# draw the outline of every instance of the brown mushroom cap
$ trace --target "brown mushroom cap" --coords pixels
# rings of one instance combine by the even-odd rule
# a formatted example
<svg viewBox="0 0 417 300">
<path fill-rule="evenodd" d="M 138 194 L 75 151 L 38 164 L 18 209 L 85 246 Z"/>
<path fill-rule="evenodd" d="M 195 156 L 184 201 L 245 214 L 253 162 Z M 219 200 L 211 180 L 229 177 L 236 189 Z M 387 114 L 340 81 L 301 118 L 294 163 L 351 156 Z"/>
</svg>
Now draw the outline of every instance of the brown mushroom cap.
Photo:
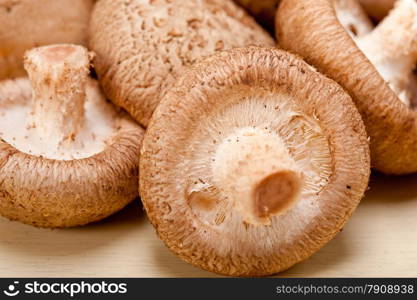
<svg viewBox="0 0 417 300">
<path fill-rule="evenodd" d="M 359 2 L 363 7 L 369 16 L 370 16 L 376 20 L 380 20 L 384 18 L 393 7 L 396 0 L 358 0 Z"/>
<path fill-rule="evenodd" d="M 345 23 L 345 28 L 349 28 L 354 35 L 360 35 L 372 29 L 372 25 L 368 17 L 359 3 L 355 0 L 341 0 L 337 2 L 338 8 L 337 12 L 340 21 Z M 236 0 L 234 1 L 243 7 L 272 33 L 275 29 L 275 17 L 280 1 L 281 0 Z M 371 1 L 362 0 L 368 9 L 377 11 L 379 10 L 386 9 L 387 4 L 382 4 L 382 7 L 373 8 L 371 4 L 367 4 Z M 377 6 L 376 3 L 373 5 Z M 377 2 L 379 1 L 372 1 Z"/>
<path fill-rule="evenodd" d="M 101 0 L 96 5 L 93 11 L 90 32 L 89 46 L 97 54 L 95 65 L 99 79 L 107 96 L 116 104 L 127 110 L 137 121 L 146 126 L 155 108 L 163 95 L 181 73 L 184 66 L 190 65 L 200 58 L 219 50 L 250 45 L 274 45 L 274 41 L 259 25 L 231 0 L 214 0 L 210 1 L 188 0 L 156 1 L 134 0 Z"/>
<path fill-rule="evenodd" d="M 267 28 L 272 31 L 274 30 L 274 24 L 275 14 L 279 4 L 280 0 L 233 0 L 238 4 L 246 9 L 251 15 L 255 17 L 257 21 Z"/>
<path fill-rule="evenodd" d="M 106 102 L 96 82 L 88 78 L 88 68 L 90 64 L 86 49 L 80 46 L 68 45 L 54 45 L 34 49 L 27 53 L 25 65 L 29 73 L 30 79 L 24 77 L 0 82 L 0 122 L 1 126 L 0 155 L 0 214 L 7 218 L 40 227 L 66 227 L 82 225 L 99 220 L 121 209 L 138 195 L 138 161 L 144 130 L 133 121 L 127 114 L 116 111 L 112 105 Z M 7 125 L 7 116 L 13 117 L 13 126 Z M 110 126 L 110 133 L 106 126 Z"/>
<path fill-rule="evenodd" d="M 35 47 L 51 44 L 63 43 L 86 44 L 86 35 L 90 13 L 94 2 L 94 0 L 0 0 L 0 79 L 4 79 L 9 77 L 24 76 L 23 61 L 23 56 L 25 51 Z"/>
<path fill-rule="evenodd" d="M 260 276 L 282 271 L 307 258 L 329 241 L 343 226 L 358 204 L 366 189 L 370 170 L 368 143 L 361 117 L 347 93 L 338 85 L 317 72 L 298 57 L 277 49 L 250 47 L 223 51 L 205 59 L 183 74 L 175 86 L 166 95 L 154 113 L 144 138 L 140 164 L 140 193 L 148 215 L 158 234 L 168 247 L 187 262 L 213 272 L 235 276 Z"/>
<path fill-rule="evenodd" d="M 336 14 L 333 0 L 317 0 L 313 2 L 306 0 L 284 0 L 281 4 L 276 20 L 277 33 L 282 47 L 298 53 L 309 63 L 315 66 L 323 73 L 334 79 L 346 89 L 351 95 L 363 117 L 371 142 L 372 164 L 376 169 L 389 174 L 405 174 L 417 171 L 417 112 L 401 102 L 399 96 L 395 93 L 339 22 Z M 399 18 L 395 12 L 388 22 L 403 20 L 397 27 L 390 25 L 390 29 L 382 23 L 369 35 L 372 39 L 374 31 L 384 32 L 384 37 L 373 39 L 381 44 L 378 48 L 385 54 L 389 51 L 390 55 L 378 60 L 387 66 L 404 66 L 404 70 L 408 68 L 410 63 L 407 58 L 405 65 L 401 62 L 409 53 L 412 57 L 416 51 L 415 46 L 417 41 L 409 31 L 402 28 L 407 26 L 414 21 Z M 403 72 L 411 72 L 413 64 L 411 69 Z M 404 78 L 409 76 L 404 73 Z"/>
</svg>

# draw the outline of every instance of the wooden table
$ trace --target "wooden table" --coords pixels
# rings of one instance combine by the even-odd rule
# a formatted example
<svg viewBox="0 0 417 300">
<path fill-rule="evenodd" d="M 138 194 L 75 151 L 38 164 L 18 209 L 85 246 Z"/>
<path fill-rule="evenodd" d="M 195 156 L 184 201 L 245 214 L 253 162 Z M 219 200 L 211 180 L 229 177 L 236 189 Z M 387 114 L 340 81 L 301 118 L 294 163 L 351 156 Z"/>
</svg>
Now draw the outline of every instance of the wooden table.
<svg viewBox="0 0 417 300">
<path fill-rule="evenodd" d="M 114 216 L 102 222 L 81 228 L 61 230 L 48 230 L 34 228 L 0 218 L 0 277 L 145 277 L 213 277 L 217 276 L 187 264 L 171 253 L 156 236 L 152 227 L 148 222 L 140 204 L 136 202 Z M 343 231 L 324 248 L 308 260 L 297 265 L 279 276 L 329 277 L 417 277 L 417 175 L 403 177 L 389 178 L 379 175 L 372 178 L 370 190 L 356 212 Z"/>
</svg>

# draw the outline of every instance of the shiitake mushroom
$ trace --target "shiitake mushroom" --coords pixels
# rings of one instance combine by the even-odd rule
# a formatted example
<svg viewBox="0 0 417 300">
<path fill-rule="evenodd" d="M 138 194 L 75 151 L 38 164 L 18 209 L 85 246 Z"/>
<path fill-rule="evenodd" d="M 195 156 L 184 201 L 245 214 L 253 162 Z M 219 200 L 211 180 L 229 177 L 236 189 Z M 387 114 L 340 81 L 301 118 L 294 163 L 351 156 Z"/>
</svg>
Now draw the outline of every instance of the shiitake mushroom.
<svg viewBox="0 0 417 300">
<path fill-rule="evenodd" d="M 12 77 L 25 76 L 23 65 L 23 56 L 26 51 L 35 47 L 53 44 L 64 43 L 71 43 L 75 44 L 86 45 L 87 39 L 87 32 L 90 14 L 95 0 L 0 0 L 0 80 Z"/>
<path fill-rule="evenodd" d="M 260 276 L 280 272 L 307 258 L 322 247 L 340 231 L 355 209 L 366 190 L 370 171 L 370 164 L 368 140 L 361 117 L 348 94 L 337 84 L 319 73 L 299 58 L 280 49 L 249 47 L 220 52 L 202 60 L 183 73 L 175 85 L 167 93 L 156 110 L 147 129 L 141 151 L 140 170 L 140 192 L 145 209 L 159 236 L 171 250 L 187 262 L 213 272 L 234 276 Z"/>
<path fill-rule="evenodd" d="M 357 0 L 343 0 L 341 1 L 337 1 L 338 8 L 336 10 L 340 21 L 346 25 L 345 27 L 350 29 L 354 34 L 360 34 L 368 30 L 371 30 L 371 23 L 366 14 Z M 257 21 L 265 27 L 272 33 L 275 29 L 275 16 L 281 0 L 235 0 L 235 2 L 246 9 L 251 15 L 255 17 Z M 367 8 L 370 13 L 379 14 L 389 7 L 388 1 L 389 2 L 393 3 L 393 0 L 382 1 L 374 0 L 362 0 L 363 5 Z"/>
<path fill-rule="evenodd" d="M 126 113 L 116 110 L 114 106 L 107 102 L 96 81 L 89 78 L 91 54 L 82 46 L 66 44 L 59 44 L 32 49 L 25 55 L 25 65 L 29 78 L 25 77 L 0 81 L 0 214 L 7 218 L 40 227 L 68 227 L 81 225 L 100 220 L 121 209 L 138 196 L 138 164 L 140 147 L 144 130 L 131 119 Z"/>
<path fill-rule="evenodd" d="M 181 74 L 185 67 L 192 65 L 196 60 L 220 50 L 250 45 L 273 46 L 274 41 L 257 23 L 231 0 L 213 0 L 209 1 L 193 0 L 157 0 L 153 1 L 143 0 L 101 0 L 96 4 L 92 14 L 89 43 L 90 47 L 97 55 L 94 62 L 100 82 L 107 96 L 117 105 L 125 109 L 142 125 L 146 127 L 153 112 L 161 98 Z"/>
<path fill-rule="evenodd" d="M 349 92 L 363 117 L 371 141 L 372 164 L 376 169 L 388 174 L 404 174 L 417 172 L 417 111 L 412 107 L 415 103 L 417 79 L 413 73 L 417 62 L 417 2 L 413 0 L 398 0 L 394 9 L 370 32 L 361 36 L 355 36 L 349 33 L 338 18 L 337 5 L 341 0 L 283 0 L 278 11 L 276 21 L 277 34 L 281 47 L 299 54 L 309 63 L 339 83 Z"/>
</svg>

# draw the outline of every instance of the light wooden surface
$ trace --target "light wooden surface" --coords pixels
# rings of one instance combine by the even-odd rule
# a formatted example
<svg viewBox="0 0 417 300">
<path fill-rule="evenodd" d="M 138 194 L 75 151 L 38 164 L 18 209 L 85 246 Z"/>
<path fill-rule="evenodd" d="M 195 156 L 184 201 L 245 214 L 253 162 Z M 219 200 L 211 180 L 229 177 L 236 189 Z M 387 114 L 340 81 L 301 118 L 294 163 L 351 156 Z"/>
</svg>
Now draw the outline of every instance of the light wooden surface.
<svg viewBox="0 0 417 300">
<path fill-rule="evenodd" d="M 165 248 L 162 242 L 158 240 L 151 225 L 147 221 L 140 205 L 136 202 L 123 211 L 105 221 L 87 227 L 63 230 L 50 230 L 38 229 L 0 218 L 0 277 L 153 277 L 214 277 L 215 275 L 193 267 L 182 261 Z M 328 277 L 417 277 L 417 176 L 390 178 L 374 176 L 371 182 L 371 187 L 362 203 L 344 230 L 324 248 L 308 260 L 299 264 L 279 276 Z"/>
</svg>

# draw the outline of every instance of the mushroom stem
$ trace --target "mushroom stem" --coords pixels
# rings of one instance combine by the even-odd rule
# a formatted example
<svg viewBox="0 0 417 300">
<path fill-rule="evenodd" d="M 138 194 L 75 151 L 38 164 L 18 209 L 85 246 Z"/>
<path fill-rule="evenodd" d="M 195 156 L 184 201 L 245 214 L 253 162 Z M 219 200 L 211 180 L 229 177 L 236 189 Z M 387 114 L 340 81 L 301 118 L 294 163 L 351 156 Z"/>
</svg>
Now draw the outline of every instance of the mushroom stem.
<svg viewBox="0 0 417 300">
<path fill-rule="evenodd" d="M 274 134 L 254 128 L 246 128 L 224 140 L 217 150 L 213 168 L 213 173 L 219 185 L 229 200 L 233 201 L 235 207 L 241 214 L 245 222 L 254 225 L 271 225 L 271 218 L 286 211 L 299 198 L 302 184 L 302 175 L 280 138 Z"/>
<path fill-rule="evenodd" d="M 84 105 L 86 97 L 86 87 L 89 73 L 90 61 L 91 58 L 89 53 L 83 46 L 67 45 L 53 45 L 34 49 L 26 53 L 25 60 L 25 69 L 26 69 L 33 88 L 33 111 L 34 125 L 41 138 L 50 142 L 60 145 L 66 142 L 74 141 L 76 136 L 80 131 L 84 123 Z"/>
<path fill-rule="evenodd" d="M 386 18 L 376 27 L 374 31 L 362 38 L 357 39 L 358 46 L 375 66 L 383 78 L 387 81 L 403 102 L 410 103 L 406 96 L 411 74 L 417 63 L 417 2 L 414 0 L 399 0 L 394 8 Z"/>
</svg>

